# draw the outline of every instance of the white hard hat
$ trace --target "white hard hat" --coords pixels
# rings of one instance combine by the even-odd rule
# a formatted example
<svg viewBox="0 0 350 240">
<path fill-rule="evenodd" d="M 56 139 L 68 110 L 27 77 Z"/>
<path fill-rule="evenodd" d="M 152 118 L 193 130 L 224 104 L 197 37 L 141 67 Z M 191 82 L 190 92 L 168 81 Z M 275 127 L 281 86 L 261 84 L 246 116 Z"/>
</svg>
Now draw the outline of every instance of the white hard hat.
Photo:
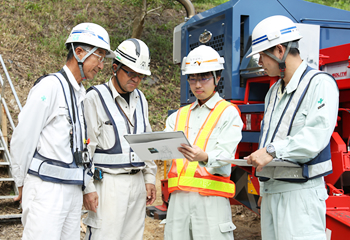
<svg viewBox="0 0 350 240">
<path fill-rule="evenodd" d="M 101 48 L 107 51 L 106 56 L 106 58 L 113 58 L 116 56 L 110 48 L 110 41 L 109 36 L 106 30 L 102 27 L 96 24 L 92 23 L 81 23 L 74 27 L 71 32 L 65 44 L 73 43 L 81 43 L 88 44 L 97 48 Z"/>
<path fill-rule="evenodd" d="M 225 62 L 223 57 L 220 57 L 219 53 L 211 47 L 205 45 L 201 45 L 189 52 L 188 56 L 183 58 L 181 70 L 182 70 L 182 75 L 191 74 L 195 74 L 215 71 L 224 69 L 224 62 Z"/>
<path fill-rule="evenodd" d="M 283 43 L 290 42 L 301 39 L 302 37 L 293 21 L 287 17 L 279 15 L 275 15 L 277 16 L 272 16 L 265 19 L 258 23 L 254 29 L 252 35 L 252 52 L 246 57 L 248 58 L 257 53 L 262 52 L 270 48 Z"/>
<path fill-rule="evenodd" d="M 126 66 L 130 68 L 136 72 L 147 75 L 151 75 L 150 66 L 149 68 L 150 62 L 150 55 L 148 46 L 142 41 L 138 39 L 132 38 L 131 38 L 122 42 L 117 48 L 114 52 L 116 56 L 115 59 Z"/>
</svg>

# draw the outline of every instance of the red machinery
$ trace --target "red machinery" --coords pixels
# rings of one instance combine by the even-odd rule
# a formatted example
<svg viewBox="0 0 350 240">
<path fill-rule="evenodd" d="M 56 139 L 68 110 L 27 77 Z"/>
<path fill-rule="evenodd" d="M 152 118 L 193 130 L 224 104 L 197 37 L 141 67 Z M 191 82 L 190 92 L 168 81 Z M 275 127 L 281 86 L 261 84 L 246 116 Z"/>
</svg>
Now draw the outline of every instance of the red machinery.
<svg viewBox="0 0 350 240">
<path fill-rule="evenodd" d="M 186 6 L 191 5 L 189 0 L 178 0 L 185 6 L 188 13 L 189 20 L 177 26 L 174 30 L 174 52 L 173 60 L 174 64 L 180 64 L 183 57 L 194 48 L 202 44 L 211 46 L 225 58 L 225 69 L 218 87 L 219 94 L 227 100 L 239 105 L 244 123 L 243 136 L 236 153 L 236 158 L 247 156 L 258 148 L 260 125 L 264 110 L 264 97 L 269 88 L 277 79 L 265 76 L 262 69 L 257 66 L 257 59 L 246 59 L 251 43 L 250 35 L 257 23 L 268 16 L 277 15 L 284 15 L 295 21 L 300 31 L 302 30 L 303 42 L 300 46 L 302 59 L 306 60 L 311 67 L 320 69 L 334 75 L 340 91 L 338 122 L 331 139 L 331 148 L 333 167 L 333 173 L 325 177 L 329 196 L 326 202 L 327 206 L 326 227 L 331 240 L 345 239 L 345 236 L 350 236 L 350 158 L 349 154 L 350 124 L 350 56 L 350 12 L 299 0 L 232 0 L 209 10 L 193 16 L 193 9 Z M 231 180 L 236 183 L 236 196 L 231 200 L 231 204 L 241 204 L 258 214 L 257 202 L 259 195 L 259 183 L 254 174 L 254 168 L 232 166 Z M 167 182 L 165 178 L 162 182 L 162 191 L 163 205 L 147 209 L 160 219 L 164 218 L 169 195 L 167 189 Z M 186 83 L 186 76 L 182 76 L 180 101 L 182 105 L 189 104 L 195 100 Z"/>
<path fill-rule="evenodd" d="M 326 221 L 327 229 L 331 229 L 332 233 L 331 235 L 332 239 L 344 239 L 344 236 L 350 236 L 350 156 L 349 152 L 350 128 L 350 56 L 350 44 L 345 44 L 320 50 L 320 63 L 322 70 L 323 70 L 331 74 L 336 80 L 340 91 L 339 102 L 338 124 L 337 125 L 331 139 L 331 148 L 333 168 L 333 173 L 325 177 L 327 188 L 329 193 L 329 197 L 326 201 L 327 209 Z"/>
</svg>

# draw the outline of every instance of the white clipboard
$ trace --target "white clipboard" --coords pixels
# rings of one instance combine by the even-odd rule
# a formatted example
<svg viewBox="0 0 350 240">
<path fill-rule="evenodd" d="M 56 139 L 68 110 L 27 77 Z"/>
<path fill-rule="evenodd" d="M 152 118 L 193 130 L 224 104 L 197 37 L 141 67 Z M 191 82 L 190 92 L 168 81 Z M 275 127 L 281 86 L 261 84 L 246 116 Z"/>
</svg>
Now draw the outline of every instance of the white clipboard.
<svg viewBox="0 0 350 240">
<path fill-rule="evenodd" d="M 162 131 L 160 132 L 155 132 L 136 134 L 132 134 L 124 135 L 124 137 L 128 142 L 133 151 L 144 161 L 149 160 L 168 160 L 180 158 L 184 158 L 184 156 L 179 152 L 177 148 L 184 144 L 191 146 L 188 140 L 183 131 L 167 132 Z"/>
<path fill-rule="evenodd" d="M 273 159 L 271 162 L 266 165 L 266 166 L 273 167 L 282 167 L 280 166 L 289 167 L 300 167 L 300 165 L 291 161 L 286 160 L 282 159 Z M 251 167 L 252 165 L 247 163 L 247 160 L 243 159 L 217 159 L 217 161 L 222 161 L 237 165 L 238 166 L 247 166 Z"/>
</svg>

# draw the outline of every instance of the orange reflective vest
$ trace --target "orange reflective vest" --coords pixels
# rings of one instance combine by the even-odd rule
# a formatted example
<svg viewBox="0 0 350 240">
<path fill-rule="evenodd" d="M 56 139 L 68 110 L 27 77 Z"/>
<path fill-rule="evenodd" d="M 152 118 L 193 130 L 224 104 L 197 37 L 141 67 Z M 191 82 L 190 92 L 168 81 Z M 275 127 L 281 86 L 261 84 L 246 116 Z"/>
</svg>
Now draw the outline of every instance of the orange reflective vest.
<svg viewBox="0 0 350 240">
<path fill-rule="evenodd" d="M 218 196 L 232 198 L 235 194 L 235 184 L 231 181 L 229 177 L 216 176 L 209 173 L 205 167 L 201 167 L 198 162 L 190 162 L 184 158 L 182 159 L 172 159 L 172 166 L 168 174 L 168 187 L 169 193 L 178 190 L 198 192 L 202 195 Z M 199 147 L 204 151 L 205 151 L 209 138 L 212 132 L 225 109 L 230 106 L 235 106 L 238 110 L 240 112 L 236 105 L 234 105 L 224 100 L 220 100 L 210 112 L 197 135 L 193 144 Z M 184 107 L 180 108 L 177 114 L 176 122 L 174 131 L 183 131 L 188 138 L 188 127 L 192 104 Z"/>
</svg>

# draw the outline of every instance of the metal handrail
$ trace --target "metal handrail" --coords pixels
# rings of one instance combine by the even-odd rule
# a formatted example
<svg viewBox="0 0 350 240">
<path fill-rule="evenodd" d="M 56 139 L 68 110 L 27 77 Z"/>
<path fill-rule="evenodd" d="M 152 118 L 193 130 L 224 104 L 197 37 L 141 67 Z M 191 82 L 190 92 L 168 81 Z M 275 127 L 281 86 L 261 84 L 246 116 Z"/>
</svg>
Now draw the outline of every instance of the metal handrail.
<svg viewBox="0 0 350 240">
<path fill-rule="evenodd" d="M 1 74 L 0 77 L 0 81 L 2 88 L 1 94 L 0 97 L 1 98 L 0 105 L 0 121 L 2 120 L 2 116 L 3 112 L 2 107 L 3 106 L 7 117 L 13 130 L 15 129 L 15 126 L 11 115 L 4 97 L 5 95 L 5 87 L 8 82 L 10 86 L 12 93 L 15 98 L 15 99 L 20 111 L 22 110 L 22 106 L 20 102 L 7 70 L 1 55 L 0 56 L 0 61 L 5 74 L 7 79 L 2 79 Z M 7 140 L 3 134 L 2 130 L 0 128 L 0 145 L 2 145 L 4 152 L 4 160 L 8 162 L 9 166 L 8 170 L 9 178 L 13 178 L 11 169 L 12 165 L 12 162 L 10 152 L 8 147 Z M 5 218 L 6 219 L 17 219 L 21 217 L 21 214 L 12 214 L 10 215 L 4 215 L 0 216 L 0 222 L 3 222 Z M 19 193 L 18 190 L 17 185 L 13 180 L 14 184 L 13 186 L 14 188 L 14 192 L 17 197 Z M 7 123 L 5 127 L 4 125 L 3 127 L 7 128 Z M 1 124 L 5 124 L 2 121 Z M 16 196 L 10 196 L 12 197 L 10 198 L 14 197 Z M 4 196 L 7 197 L 11 197 L 9 196 Z"/>
<path fill-rule="evenodd" d="M 1 101 L 4 107 L 7 117 L 10 122 L 10 124 L 13 130 L 15 129 L 15 126 L 11 116 L 10 112 L 6 103 L 5 99 L 4 99 L 2 96 Z"/>
<path fill-rule="evenodd" d="M 10 77 L 8 73 L 5 65 L 1 55 L 0 56 L 0 61 L 4 70 L 5 74 L 9 84 L 10 84 L 11 89 L 17 103 L 18 106 L 21 112 L 22 109 L 22 106 L 19 100 L 13 85 Z M 3 86 L 3 81 L 1 81 L 1 85 Z"/>
</svg>

